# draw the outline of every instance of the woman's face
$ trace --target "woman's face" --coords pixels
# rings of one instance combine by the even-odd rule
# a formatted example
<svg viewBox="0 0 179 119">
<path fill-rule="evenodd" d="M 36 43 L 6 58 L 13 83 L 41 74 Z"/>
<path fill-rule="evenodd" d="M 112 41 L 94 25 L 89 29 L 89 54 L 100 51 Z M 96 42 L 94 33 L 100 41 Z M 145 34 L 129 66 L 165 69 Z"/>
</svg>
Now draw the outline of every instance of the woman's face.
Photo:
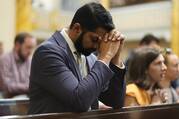
<svg viewBox="0 0 179 119">
<path fill-rule="evenodd" d="M 179 76 L 179 60 L 178 56 L 174 54 L 171 54 L 167 56 L 167 64 L 166 79 L 167 79 L 172 81 L 177 79 Z"/>
<path fill-rule="evenodd" d="M 164 63 L 164 58 L 161 53 L 149 66 L 149 67 L 147 71 L 148 76 L 152 79 L 153 82 L 157 82 L 160 81 L 165 78 L 166 70 L 167 68 L 165 64 Z"/>
</svg>

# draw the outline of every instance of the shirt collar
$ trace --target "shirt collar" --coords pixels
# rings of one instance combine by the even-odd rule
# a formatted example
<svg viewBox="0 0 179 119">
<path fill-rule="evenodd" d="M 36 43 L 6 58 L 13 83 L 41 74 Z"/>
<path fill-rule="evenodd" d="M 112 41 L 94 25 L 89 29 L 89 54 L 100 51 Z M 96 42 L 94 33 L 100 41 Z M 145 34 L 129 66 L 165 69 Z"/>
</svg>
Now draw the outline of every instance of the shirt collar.
<svg viewBox="0 0 179 119">
<path fill-rule="evenodd" d="M 17 52 L 14 50 L 13 49 L 13 54 L 16 62 L 19 63 L 23 62 L 22 61 L 19 56 Z"/>
<path fill-rule="evenodd" d="M 69 46 L 71 51 L 72 51 L 73 54 L 77 52 L 77 51 L 73 42 L 71 38 L 68 36 L 67 31 L 68 29 L 67 28 L 63 28 L 61 31 L 61 33 L 64 38 Z"/>
</svg>

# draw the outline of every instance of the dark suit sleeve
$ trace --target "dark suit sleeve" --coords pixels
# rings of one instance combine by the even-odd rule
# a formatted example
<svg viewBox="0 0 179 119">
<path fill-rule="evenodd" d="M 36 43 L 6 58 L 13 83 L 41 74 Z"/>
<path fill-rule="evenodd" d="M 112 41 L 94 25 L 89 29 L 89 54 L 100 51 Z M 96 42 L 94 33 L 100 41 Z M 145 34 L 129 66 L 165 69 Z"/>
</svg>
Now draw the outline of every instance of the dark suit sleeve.
<svg viewBox="0 0 179 119">
<path fill-rule="evenodd" d="M 109 82 L 107 88 L 107 90 L 106 90 L 100 94 L 99 100 L 103 102 L 105 104 L 114 108 L 115 109 L 123 107 L 125 94 L 126 88 L 126 83 L 124 79 L 125 71 L 127 70 L 123 69 L 119 69 L 118 67 L 111 63 L 110 66 L 110 67 L 114 72 L 115 73 L 113 77 Z"/>
<path fill-rule="evenodd" d="M 94 101 L 99 95 L 108 80 L 109 81 L 112 77 L 113 75 L 113 71 L 104 64 L 98 61 L 97 60 L 89 73 L 83 80 L 77 79 L 69 68 L 67 59 L 65 59 L 65 53 L 61 50 L 51 48 L 49 49 L 44 48 L 40 50 L 39 49 L 38 56 L 37 57 L 38 61 L 37 63 L 32 65 L 38 65 L 41 67 L 39 68 L 40 72 L 39 77 L 37 81 L 36 81 L 40 86 L 53 95 L 61 102 L 68 106 L 72 107 L 74 111 L 78 112 L 87 111 Z"/>
</svg>

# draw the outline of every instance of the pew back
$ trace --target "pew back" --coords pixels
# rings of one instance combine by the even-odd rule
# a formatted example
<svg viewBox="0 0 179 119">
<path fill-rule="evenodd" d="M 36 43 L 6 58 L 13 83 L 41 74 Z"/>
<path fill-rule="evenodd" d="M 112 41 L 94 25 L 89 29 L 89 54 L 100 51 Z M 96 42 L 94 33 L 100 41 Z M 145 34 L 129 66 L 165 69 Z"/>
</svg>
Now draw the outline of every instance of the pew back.
<svg viewBox="0 0 179 119">
<path fill-rule="evenodd" d="M 48 118 L 53 119 L 179 119 L 179 104 L 171 104 L 169 105 L 160 105 L 156 106 L 138 107 L 126 108 L 115 110 L 107 110 L 93 111 L 82 113 L 54 113 L 48 114 L 30 115 L 22 116 L 10 117 L 8 118 L 27 119 L 50 119 Z M 6 118 L 5 116 L 4 118 Z"/>
<path fill-rule="evenodd" d="M 27 98 L 23 98 L 25 99 L 0 99 L 0 116 L 9 115 L 23 115 L 27 114 L 27 112 L 29 104 L 29 99 Z"/>
</svg>

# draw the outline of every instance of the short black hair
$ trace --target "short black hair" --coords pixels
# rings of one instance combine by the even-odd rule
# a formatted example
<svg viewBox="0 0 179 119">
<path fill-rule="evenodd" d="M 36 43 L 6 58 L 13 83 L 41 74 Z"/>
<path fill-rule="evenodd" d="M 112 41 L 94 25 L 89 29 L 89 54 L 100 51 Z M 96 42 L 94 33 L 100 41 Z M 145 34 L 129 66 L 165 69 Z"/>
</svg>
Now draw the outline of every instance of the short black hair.
<svg viewBox="0 0 179 119">
<path fill-rule="evenodd" d="M 96 28 L 101 27 L 108 31 L 111 31 L 116 26 L 114 26 L 111 14 L 99 3 L 93 2 L 86 4 L 77 10 L 73 18 L 71 23 L 70 28 L 72 28 L 72 27 L 75 23 L 79 23 L 81 25 L 82 29 L 85 29 L 89 31 L 94 31 Z"/>
<path fill-rule="evenodd" d="M 160 39 L 155 36 L 151 34 L 148 34 L 144 36 L 140 42 L 139 45 L 148 45 L 153 42 L 156 42 L 154 43 L 158 44 L 160 43 Z"/>
<path fill-rule="evenodd" d="M 25 40 L 25 38 L 30 37 L 30 38 L 34 37 L 30 34 L 26 32 L 22 32 L 18 34 L 17 34 L 14 41 L 14 44 L 19 43 L 19 44 L 23 44 Z"/>
</svg>

